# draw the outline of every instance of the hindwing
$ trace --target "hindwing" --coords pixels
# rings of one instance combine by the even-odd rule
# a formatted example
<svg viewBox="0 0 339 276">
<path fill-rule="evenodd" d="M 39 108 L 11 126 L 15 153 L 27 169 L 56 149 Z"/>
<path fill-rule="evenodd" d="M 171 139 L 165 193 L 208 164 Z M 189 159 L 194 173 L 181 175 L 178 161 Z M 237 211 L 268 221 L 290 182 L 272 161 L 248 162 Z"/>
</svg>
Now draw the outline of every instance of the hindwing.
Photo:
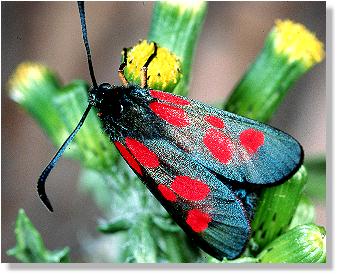
<svg viewBox="0 0 339 276">
<path fill-rule="evenodd" d="M 250 237 L 250 224 L 248 216 L 242 203 L 235 195 L 230 186 L 226 185 L 217 178 L 205 167 L 191 159 L 189 155 L 166 140 L 148 140 L 140 141 L 128 137 L 123 141 L 115 143 L 120 152 L 127 162 L 169 213 L 180 227 L 205 251 L 216 258 L 221 259 L 225 257 L 233 259 L 239 256 L 243 251 Z"/>
<path fill-rule="evenodd" d="M 104 128 L 128 164 L 186 233 L 204 250 L 218 259 L 234 259 L 242 253 L 249 239 L 251 230 L 250 223 L 253 213 L 254 198 L 247 196 L 247 189 L 257 186 L 278 184 L 292 175 L 301 165 L 303 158 L 302 148 L 296 140 L 287 134 L 265 124 L 223 111 L 197 101 L 160 91 L 131 87 L 126 93 L 121 101 L 123 113 L 118 118 L 104 119 Z M 236 184 L 245 184 L 241 189 Z"/>
</svg>

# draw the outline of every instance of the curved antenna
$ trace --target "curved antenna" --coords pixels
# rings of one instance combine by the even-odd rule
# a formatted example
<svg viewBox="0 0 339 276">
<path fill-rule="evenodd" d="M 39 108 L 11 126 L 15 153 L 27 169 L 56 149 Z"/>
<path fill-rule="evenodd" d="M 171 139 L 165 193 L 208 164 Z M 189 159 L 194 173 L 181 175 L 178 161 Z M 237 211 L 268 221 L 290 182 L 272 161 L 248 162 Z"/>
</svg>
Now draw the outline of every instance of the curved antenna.
<svg viewBox="0 0 339 276">
<path fill-rule="evenodd" d="M 47 208 L 53 213 L 53 208 L 47 196 L 45 189 L 45 183 L 47 178 L 52 170 L 56 165 L 56 164 L 66 149 L 82 126 L 92 106 L 93 105 L 89 104 L 76 127 L 60 148 L 44 170 L 41 174 L 38 180 L 37 186 L 37 190 L 40 198 Z M 84 2 L 82 1 L 78 1 L 78 6 L 81 24 L 83 41 L 86 49 L 88 65 L 92 82 L 94 89 L 98 89 L 97 83 L 95 78 L 94 71 L 92 63 L 90 47 L 89 44 L 87 34 L 85 15 Z"/>
<path fill-rule="evenodd" d="M 77 133 L 80 129 L 84 122 L 92 106 L 92 105 L 89 104 L 76 127 L 57 152 L 39 177 L 38 182 L 37 188 L 39 196 L 42 201 L 48 209 L 49 211 L 53 212 L 53 208 L 49 200 L 45 191 L 45 183 L 47 178 L 51 171 L 55 166 L 57 162 L 70 143 L 74 138 Z"/>
<path fill-rule="evenodd" d="M 91 52 L 89 43 L 87 35 L 86 21 L 85 17 L 85 13 L 84 2 L 82 1 L 78 1 L 78 6 L 81 24 L 82 34 L 83 39 L 86 50 L 87 56 L 88 65 L 92 82 L 93 86 L 95 89 L 98 88 L 94 73 L 94 71 L 92 63 Z"/>
</svg>

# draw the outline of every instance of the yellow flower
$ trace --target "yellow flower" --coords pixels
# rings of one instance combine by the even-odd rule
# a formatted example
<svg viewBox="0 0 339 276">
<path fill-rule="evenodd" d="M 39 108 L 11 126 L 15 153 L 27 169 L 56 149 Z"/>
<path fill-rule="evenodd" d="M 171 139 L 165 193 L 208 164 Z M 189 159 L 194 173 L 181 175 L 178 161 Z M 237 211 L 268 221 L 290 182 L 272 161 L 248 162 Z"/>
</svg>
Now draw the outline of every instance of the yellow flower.
<svg viewBox="0 0 339 276">
<path fill-rule="evenodd" d="M 20 102 L 25 95 L 23 92 L 27 90 L 27 87 L 31 86 L 32 82 L 39 82 L 45 77 L 48 70 L 47 68 L 40 64 L 32 62 L 25 62 L 20 64 L 10 78 L 8 83 L 10 94 L 9 94 L 12 99 L 17 102 Z"/>
<path fill-rule="evenodd" d="M 171 87 L 175 86 L 179 81 L 182 75 L 180 71 L 180 60 L 166 48 L 161 47 L 158 45 L 157 55 L 148 66 L 148 86 L 154 89 L 167 90 Z M 140 82 L 140 70 L 147 60 L 150 55 L 154 53 L 154 47 L 153 43 L 148 43 L 145 39 L 138 44 L 129 50 L 127 56 L 127 65 L 125 69 L 125 73 L 128 80 L 133 83 Z"/>
<path fill-rule="evenodd" d="M 304 25 L 294 22 L 290 20 L 276 20 L 276 24 L 273 30 L 273 39 L 275 52 L 279 54 L 283 54 L 287 56 L 290 63 L 297 61 L 301 61 L 307 69 L 318 63 L 322 61 L 325 55 L 323 47 L 323 43 L 318 40 L 316 36 L 307 29 Z"/>
</svg>

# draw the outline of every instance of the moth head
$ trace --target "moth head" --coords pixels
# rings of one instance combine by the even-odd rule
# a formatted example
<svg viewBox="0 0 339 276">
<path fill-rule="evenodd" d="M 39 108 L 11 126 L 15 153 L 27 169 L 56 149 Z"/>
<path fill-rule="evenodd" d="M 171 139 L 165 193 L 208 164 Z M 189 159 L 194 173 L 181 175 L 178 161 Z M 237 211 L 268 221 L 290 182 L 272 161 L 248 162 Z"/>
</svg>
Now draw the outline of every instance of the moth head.
<svg viewBox="0 0 339 276">
<path fill-rule="evenodd" d="M 108 83 L 103 83 L 97 87 L 93 87 L 89 90 L 88 99 L 90 105 L 96 108 L 98 116 L 101 117 L 106 115 L 110 115 L 114 118 L 120 118 L 122 110 L 123 95 L 124 89 L 117 86 L 113 86 Z"/>
<path fill-rule="evenodd" d="M 90 106 L 91 105 L 96 108 L 101 109 L 105 102 L 106 102 L 105 99 L 110 96 L 113 92 L 113 87 L 108 83 L 103 83 L 96 87 L 94 86 L 90 88 L 88 98 Z"/>
</svg>

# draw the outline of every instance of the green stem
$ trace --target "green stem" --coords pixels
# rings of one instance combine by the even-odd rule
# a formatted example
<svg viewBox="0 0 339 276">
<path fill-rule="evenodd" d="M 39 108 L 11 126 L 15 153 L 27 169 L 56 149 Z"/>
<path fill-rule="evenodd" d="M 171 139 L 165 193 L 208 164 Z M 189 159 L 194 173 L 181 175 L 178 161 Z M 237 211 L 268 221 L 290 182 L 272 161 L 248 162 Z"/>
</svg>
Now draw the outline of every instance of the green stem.
<svg viewBox="0 0 339 276">
<path fill-rule="evenodd" d="M 263 122 L 268 122 L 282 102 L 292 85 L 305 73 L 306 69 L 301 63 L 297 62 L 289 63 L 287 57 L 283 55 L 277 55 L 273 48 L 272 38 L 270 36 L 266 42 L 265 46 L 261 52 L 232 92 L 224 107 L 227 110 L 234 113 Z"/>
<path fill-rule="evenodd" d="M 264 189 L 261 194 L 259 203 L 257 207 L 254 219 L 252 223 L 252 230 L 253 228 L 252 238 L 255 244 L 254 251 L 257 251 L 261 249 L 270 242 L 286 231 L 293 217 L 300 200 L 304 186 L 307 180 L 307 172 L 303 165 L 296 174 L 290 179 L 281 185 Z"/>
<path fill-rule="evenodd" d="M 175 89 L 174 93 L 187 96 L 194 53 L 204 20 L 207 9 L 207 4 L 204 2 L 197 2 L 192 5 L 187 4 L 183 2 L 176 4 L 164 1 L 160 1 L 155 3 L 148 39 L 152 41 L 156 41 L 160 45 L 167 48 L 181 59 L 183 77 L 181 81 Z"/>
</svg>

